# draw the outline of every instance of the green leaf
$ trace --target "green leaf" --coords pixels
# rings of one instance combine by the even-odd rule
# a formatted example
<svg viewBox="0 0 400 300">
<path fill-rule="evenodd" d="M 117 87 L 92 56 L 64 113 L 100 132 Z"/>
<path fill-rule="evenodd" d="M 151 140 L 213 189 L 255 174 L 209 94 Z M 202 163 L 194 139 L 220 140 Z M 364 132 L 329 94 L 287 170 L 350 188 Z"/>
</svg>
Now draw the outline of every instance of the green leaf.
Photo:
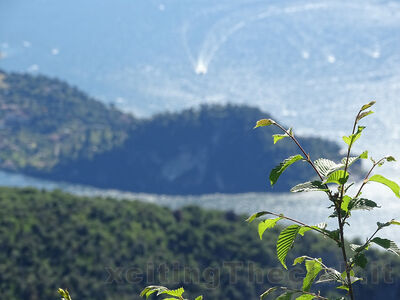
<svg viewBox="0 0 400 300">
<path fill-rule="evenodd" d="M 381 207 L 379 206 L 373 201 L 368 199 L 360 198 L 354 198 L 356 199 L 351 199 L 351 200 L 348 205 L 348 209 L 349 211 L 354 210 L 372 210 L 373 208 L 377 208 Z"/>
<path fill-rule="evenodd" d="M 72 300 L 69 293 L 67 289 L 64 289 L 66 290 L 60 288 L 59 287 L 58 292 L 62 297 L 62 300 Z"/>
<path fill-rule="evenodd" d="M 337 164 L 329 159 L 321 158 L 314 161 L 314 164 L 317 170 L 321 175 L 326 177 L 327 176 L 331 173 L 345 166 L 342 164 Z"/>
<path fill-rule="evenodd" d="M 400 256 L 400 250 L 396 244 L 392 241 L 388 239 L 384 239 L 377 237 L 376 237 L 370 241 L 378 245 L 395 254 L 399 256 Z"/>
<path fill-rule="evenodd" d="M 316 283 L 321 283 L 330 282 L 332 281 L 344 283 L 344 281 L 341 276 L 341 273 L 338 271 L 332 268 L 326 268 L 328 269 L 324 269 L 324 273 L 321 275 Z"/>
<path fill-rule="evenodd" d="M 303 281 L 303 285 L 302 290 L 307 292 L 310 291 L 311 287 L 312 284 L 322 269 L 321 260 L 322 259 L 317 259 L 319 260 L 306 260 L 305 264 L 306 266 L 307 273 Z"/>
<path fill-rule="evenodd" d="M 383 157 L 378 164 L 378 167 L 381 167 L 386 161 L 388 162 L 392 162 L 397 160 L 392 156 L 385 156 L 387 157 Z"/>
<path fill-rule="evenodd" d="M 374 181 L 385 185 L 391 189 L 398 198 L 400 198 L 400 188 L 398 184 L 393 181 L 390 180 L 381 175 L 376 174 L 371 177 L 370 177 L 368 181 Z"/>
<path fill-rule="evenodd" d="M 140 294 L 141 298 L 142 297 L 146 296 L 146 300 L 152 294 L 156 292 L 159 294 L 164 291 L 168 290 L 168 288 L 161 286 L 147 286 L 145 289 L 144 288 Z"/>
<path fill-rule="evenodd" d="M 275 144 L 279 141 L 287 137 L 288 137 L 290 136 L 286 133 L 282 134 L 277 134 L 273 135 L 274 144 Z M 293 132 L 291 128 L 289 128 L 289 134 L 293 135 Z"/>
<path fill-rule="evenodd" d="M 315 296 L 308 294 L 304 294 L 296 298 L 296 300 L 311 300 L 315 298 Z"/>
<path fill-rule="evenodd" d="M 339 185 L 343 185 L 347 182 L 349 175 L 349 173 L 344 171 L 345 170 L 337 170 L 331 174 L 325 182 L 325 184 L 330 183 L 335 183 Z"/>
<path fill-rule="evenodd" d="M 316 229 L 316 230 L 320 229 L 325 230 L 326 226 L 327 228 L 327 223 L 323 222 L 321 223 L 320 223 L 314 226 L 302 226 L 299 231 L 299 234 L 302 236 L 304 236 L 304 233 L 310 230 Z"/>
<path fill-rule="evenodd" d="M 282 219 L 281 217 L 277 217 L 279 218 L 269 219 L 268 219 L 259 223 L 258 228 L 258 232 L 261 240 L 262 240 L 262 236 L 266 229 L 269 229 L 274 227 L 278 221 Z"/>
<path fill-rule="evenodd" d="M 343 285 L 342 286 L 338 286 L 337 289 L 342 289 L 348 291 L 349 291 L 349 288 L 347 286 Z"/>
<path fill-rule="evenodd" d="M 355 252 L 359 252 L 363 250 L 364 249 L 365 249 L 364 245 L 355 244 L 351 244 L 349 245 L 351 249 L 351 250 Z"/>
<path fill-rule="evenodd" d="M 203 300 L 203 296 L 202 295 L 197 297 L 196 296 L 195 300 Z"/>
<path fill-rule="evenodd" d="M 358 266 L 364 269 L 365 269 L 366 265 L 367 265 L 368 261 L 364 254 L 362 253 L 358 253 L 354 258 L 354 263 Z"/>
<path fill-rule="evenodd" d="M 270 212 L 264 211 L 260 212 L 258 212 L 252 215 L 247 219 L 245 221 L 249 223 L 250 223 L 255 220 L 255 219 L 267 214 L 270 214 Z"/>
<path fill-rule="evenodd" d="M 359 158 L 364 159 L 368 159 L 368 151 L 364 151 L 359 157 Z"/>
<path fill-rule="evenodd" d="M 286 159 L 271 171 L 269 177 L 271 185 L 274 185 L 277 181 L 279 177 L 289 166 L 298 161 L 303 159 L 304 158 L 300 155 L 294 155 L 296 156 L 292 156 Z"/>
<path fill-rule="evenodd" d="M 391 225 L 400 225 L 400 222 L 393 219 L 390 221 Z"/>
<path fill-rule="evenodd" d="M 334 240 L 338 241 L 339 239 L 339 229 L 336 230 L 331 231 L 327 231 L 326 229 L 327 234 L 328 232 L 329 237 L 333 239 Z"/>
<path fill-rule="evenodd" d="M 343 139 L 345 143 L 351 147 L 354 143 L 354 142 L 358 140 L 361 135 L 361 133 L 365 128 L 365 126 L 358 126 L 357 132 L 349 136 L 343 136 Z"/>
<path fill-rule="evenodd" d="M 368 151 L 364 151 L 363 153 L 358 156 L 349 157 L 348 162 L 348 167 L 349 167 L 354 164 L 357 160 L 362 159 L 367 159 L 368 157 Z M 341 166 L 344 168 L 347 161 L 347 157 L 343 157 L 341 161 Z"/>
<path fill-rule="evenodd" d="M 364 105 L 361 107 L 361 111 L 363 111 L 369 108 L 375 104 L 376 102 L 377 101 L 373 101 L 369 102 L 370 103 Z"/>
<path fill-rule="evenodd" d="M 349 204 L 352 199 L 352 198 L 346 195 L 343 198 L 343 200 L 341 204 L 341 209 L 347 213 L 348 212 L 348 208 Z"/>
<path fill-rule="evenodd" d="M 264 293 L 260 295 L 260 300 L 263 300 L 264 298 L 278 289 L 278 287 L 274 287 L 270 288 L 264 292 Z"/>
<path fill-rule="evenodd" d="M 293 265 L 294 266 L 297 264 L 302 264 L 303 262 L 307 257 L 308 256 L 300 256 L 302 257 L 298 257 L 294 260 Z"/>
<path fill-rule="evenodd" d="M 276 122 L 270 119 L 262 119 L 258 121 L 257 122 L 254 128 L 268 126 L 276 123 Z"/>
<path fill-rule="evenodd" d="M 308 182 L 302 183 L 295 186 L 289 191 L 294 192 L 302 192 L 319 191 L 323 191 L 325 192 L 330 190 L 324 185 L 323 185 L 321 181 L 310 181 Z"/>
<path fill-rule="evenodd" d="M 157 293 L 160 294 L 166 294 L 172 296 L 179 297 L 177 298 L 181 297 L 184 292 L 184 290 L 182 287 L 174 290 L 167 290 Z"/>
<path fill-rule="evenodd" d="M 304 233 L 310 230 L 312 230 L 312 228 L 307 226 L 302 226 L 299 231 L 299 234 L 302 236 L 304 236 Z"/>
<path fill-rule="evenodd" d="M 288 253 L 292 246 L 300 228 L 300 226 L 298 225 L 290 225 L 281 232 L 278 238 L 277 245 L 277 256 L 279 260 L 284 267 L 286 269 L 288 268 L 287 267 L 285 263 L 285 259 Z"/>
<path fill-rule="evenodd" d="M 289 136 L 286 134 L 276 134 L 274 135 L 273 136 L 274 144 L 275 144 L 279 141 Z"/>
<path fill-rule="evenodd" d="M 293 296 L 294 292 L 285 292 L 275 299 L 276 300 L 291 300 L 292 294 Z"/>
<path fill-rule="evenodd" d="M 367 116 L 375 112 L 372 111 L 370 110 L 368 111 L 363 112 L 357 117 L 357 121 L 358 121 Z"/>
</svg>

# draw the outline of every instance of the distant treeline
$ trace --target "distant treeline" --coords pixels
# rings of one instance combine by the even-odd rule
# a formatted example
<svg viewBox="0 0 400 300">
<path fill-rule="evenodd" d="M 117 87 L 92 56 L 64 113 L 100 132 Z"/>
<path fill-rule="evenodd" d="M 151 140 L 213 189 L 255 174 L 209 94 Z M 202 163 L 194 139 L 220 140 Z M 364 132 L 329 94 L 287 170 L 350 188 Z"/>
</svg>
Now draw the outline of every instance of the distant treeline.
<svg viewBox="0 0 400 300">
<path fill-rule="evenodd" d="M 156 115 L 149 119 L 138 119 L 107 106 L 61 81 L 41 76 L 0 73 L 0 168 L 52 179 L 90 185 L 103 188 L 111 188 L 137 192 L 177 194 L 232 193 L 273 191 L 285 191 L 302 180 L 306 181 L 313 172 L 300 163 L 287 171 L 281 182 L 272 189 L 268 186 L 267 172 L 289 156 L 297 154 L 297 148 L 285 139 L 273 148 L 271 134 L 275 132 L 273 128 L 253 130 L 254 123 L 261 118 L 270 118 L 269 114 L 252 107 L 231 105 L 219 106 L 205 106 L 176 113 L 167 113 Z M 299 137 L 312 158 L 324 157 L 339 160 L 337 144 L 318 138 L 305 138 Z"/>
<path fill-rule="evenodd" d="M 0 188 L 0 299 L 15 300 L 20 299 L 29 300 L 56 299 L 58 287 L 67 288 L 75 299 L 130 300 L 139 299 L 138 294 L 143 287 L 150 284 L 160 284 L 172 287 L 184 286 L 190 296 L 203 294 L 205 299 L 238 300 L 259 298 L 259 294 L 273 285 L 280 285 L 288 282 L 292 287 L 301 286 L 302 268 L 285 271 L 277 260 L 273 246 L 276 240 L 279 227 L 265 234 L 260 242 L 255 225 L 244 222 L 245 216 L 227 212 L 207 211 L 194 206 L 174 211 L 154 205 L 133 201 L 78 197 L 58 191 L 48 192 L 28 188 L 22 189 Z M 356 284 L 357 299 L 379 299 L 394 300 L 400 298 L 400 263 L 398 257 L 369 250 L 368 282 Z M 339 254 L 335 245 L 308 232 L 301 239 L 288 258 L 288 263 L 296 256 L 307 254 L 323 258 L 325 265 L 341 268 L 333 265 Z M 329 287 L 321 285 L 322 294 Z"/>
</svg>

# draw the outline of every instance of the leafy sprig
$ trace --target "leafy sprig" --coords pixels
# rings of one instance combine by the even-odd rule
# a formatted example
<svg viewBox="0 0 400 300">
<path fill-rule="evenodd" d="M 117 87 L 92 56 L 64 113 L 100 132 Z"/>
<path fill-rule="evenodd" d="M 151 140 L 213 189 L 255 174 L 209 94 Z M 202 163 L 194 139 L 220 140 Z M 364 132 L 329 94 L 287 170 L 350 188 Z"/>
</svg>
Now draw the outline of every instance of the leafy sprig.
<svg viewBox="0 0 400 300">
<path fill-rule="evenodd" d="M 395 254 L 400 256 L 400 248 L 391 240 L 375 236 L 383 228 L 393 225 L 400 225 L 399 221 L 394 220 L 384 223 L 377 223 L 377 230 L 361 245 L 350 245 L 352 257 L 346 252 L 344 230 L 353 210 L 369 210 L 379 207 L 374 201 L 360 197 L 364 186 L 370 182 L 379 182 L 392 190 L 396 197 L 400 198 L 400 188 L 398 184 L 378 174 L 371 175 L 376 166 L 381 166 L 386 162 L 396 161 L 393 156 L 387 156 L 377 161 L 371 158 L 373 165 L 366 175 L 357 193 L 352 197 L 347 194 L 349 188 L 353 183 L 347 184 L 350 177 L 349 168 L 356 160 L 368 158 L 368 152 L 364 151 L 361 155 L 351 157 L 351 151 L 354 144 L 361 136 L 363 131 L 366 127 L 358 124 L 360 120 L 373 113 L 370 109 L 376 102 L 372 101 L 361 107 L 354 121 L 352 132 L 349 136 L 344 136 L 343 140 L 347 146 L 347 155 L 338 163 L 325 158 L 321 158 L 313 161 L 309 155 L 294 136 L 292 128 L 286 129 L 274 120 L 264 119 L 257 121 L 255 128 L 274 125 L 283 131 L 283 135 L 274 135 L 274 144 L 284 138 L 289 137 L 298 147 L 301 153 L 287 158 L 270 172 L 269 180 L 273 186 L 285 170 L 294 163 L 301 160 L 308 162 L 314 170 L 319 179 L 298 184 L 292 188 L 290 192 L 304 192 L 321 191 L 327 194 L 328 198 L 332 203 L 333 212 L 330 217 L 336 218 L 338 226 L 335 230 L 330 231 L 326 229 L 326 222 L 324 227 L 308 225 L 298 220 L 279 214 L 267 211 L 256 213 L 246 220 L 251 222 L 258 218 L 267 214 L 277 216 L 278 218 L 261 221 L 259 225 L 259 234 L 261 239 L 266 229 L 272 228 L 281 218 L 296 223 L 283 229 L 278 238 L 276 246 L 277 250 L 277 257 L 283 267 L 287 269 L 285 260 L 289 250 L 293 248 L 295 240 L 298 235 L 302 236 L 305 232 L 313 230 L 333 240 L 341 250 L 345 269 L 343 273 L 323 265 L 322 260 L 305 256 L 296 259 L 294 264 L 305 262 L 307 273 L 303 281 L 302 294 L 295 299 L 327 299 L 317 294 L 309 293 L 310 289 L 320 272 L 324 272 L 315 283 L 331 281 L 339 283 L 338 289 L 345 290 L 350 298 L 354 300 L 353 284 L 362 279 L 355 276 L 355 266 L 365 268 L 367 261 L 364 253 L 371 244 L 375 244 Z M 286 291 L 276 299 L 290 299 L 296 292 L 285 287 L 274 287 L 261 294 L 261 300 L 279 289 L 283 289 Z"/>
</svg>

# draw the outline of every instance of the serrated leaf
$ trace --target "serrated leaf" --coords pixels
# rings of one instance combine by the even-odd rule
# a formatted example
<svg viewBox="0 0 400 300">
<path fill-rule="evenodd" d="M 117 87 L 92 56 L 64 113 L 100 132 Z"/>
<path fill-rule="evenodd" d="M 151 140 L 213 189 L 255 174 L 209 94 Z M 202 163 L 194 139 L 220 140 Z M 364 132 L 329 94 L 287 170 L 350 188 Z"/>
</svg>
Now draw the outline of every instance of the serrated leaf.
<svg viewBox="0 0 400 300">
<path fill-rule="evenodd" d="M 315 296 L 308 294 L 302 294 L 302 295 L 296 298 L 296 300 L 311 300 L 315 298 Z"/>
<path fill-rule="evenodd" d="M 400 188 L 398 184 L 393 181 L 390 180 L 381 175 L 376 174 L 371 177 L 370 177 L 368 181 L 374 181 L 385 185 L 391 189 L 398 198 L 400 198 Z"/>
<path fill-rule="evenodd" d="M 330 189 L 327 189 L 325 185 L 323 185 L 321 181 L 310 181 L 308 182 L 302 183 L 295 186 L 289 191 L 294 192 L 302 192 L 319 191 L 323 191 L 325 192 L 329 190 Z"/>
<path fill-rule="evenodd" d="M 341 273 L 338 271 L 332 268 L 326 268 L 328 269 L 324 269 L 324 273 L 321 275 L 316 283 L 321 283 L 334 281 L 337 282 L 344 282 L 341 276 Z"/>
<path fill-rule="evenodd" d="M 370 241 L 378 245 L 395 254 L 399 256 L 400 256 L 400 250 L 396 244 L 392 241 L 388 239 L 384 239 L 377 237 L 375 237 Z"/>
<path fill-rule="evenodd" d="M 361 113 L 357 118 L 357 122 L 358 121 L 367 116 L 373 113 L 374 113 L 374 112 L 370 110 L 371 111 L 366 111 Z"/>
<path fill-rule="evenodd" d="M 274 287 L 270 288 L 264 292 L 264 293 L 260 295 L 260 300 L 263 300 L 264 298 L 278 289 L 278 287 Z"/>
<path fill-rule="evenodd" d="M 271 119 L 262 119 L 258 121 L 257 122 L 254 128 L 262 127 L 271 125 L 277 123 Z"/>
<path fill-rule="evenodd" d="M 362 253 L 358 253 L 354 258 L 354 263 L 358 266 L 364 269 L 365 269 L 366 265 L 367 265 L 368 261 L 364 254 Z"/>
<path fill-rule="evenodd" d="M 372 101 L 366 104 L 361 107 L 361 111 L 363 111 L 369 108 L 375 104 L 376 102 L 377 101 Z"/>
<path fill-rule="evenodd" d="M 298 225 L 290 225 L 281 232 L 278 238 L 277 245 L 277 256 L 279 260 L 284 267 L 286 269 L 288 268 L 287 267 L 285 263 L 285 259 L 288 253 L 292 246 L 300 228 L 300 226 Z"/>
<path fill-rule="evenodd" d="M 327 176 L 331 173 L 340 168 L 344 167 L 345 166 L 341 164 L 337 164 L 329 159 L 321 158 L 314 161 L 314 164 L 317 170 L 321 175 L 326 177 Z"/>
<path fill-rule="evenodd" d="M 272 186 L 276 183 L 281 174 L 291 165 L 296 162 L 303 159 L 304 158 L 300 155 L 294 155 L 296 156 L 292 156 L 286 159 L 278 165 L 278 166 L 271 170 L 269 178 Z"/>
<path fill-rule="evenodd" d="M 145 289 L 144 288 L 140 294 L 141 298 L 142 297 L 146 296 L 146 300 L 152 294 L 156 292 L 159 294 L 160 292 L 168 290 L 169 289 L 163 286 L 147 286 Z"/>
<path fill-rule="evenodd" d="M 245 221 L 249 223 L 250 223 L 255 220 L 255 219 L 265 215 L 268 214 L 270 214 L 270 212 L 264 211 L 260 212 L 258 212 L 252 215 L 247 219 Z"/>
<path fill-rule="evenodd" d="M 354 143 L 354 142 L 358 140 L 361 135 L 362 132 L 365 128 L 365 126 L 358 126 L 357 132 L 349 136 L 343 136 L 343 139 L 345 143 L 351 147 Z"/>
<path fill-rule="evenodd" d="M 184 292 L 184 290 L 182 287 L 174 290 L 166 290 L 158 293 L 158 295 L 162 294 L 166 294 L 172 296 L 179 297 L 177 298 L 181 297 Z"/>
<path fill-rule="evenodd" d="M 368 199 L 362 198 L 354 198 L 356 199 L 351 199 L 348 206 L 348 210 L 371 210 L 374 208 L 381 208 L 373 201 Z"/>
<path fill-rule="evenodd" d="M 262 240 L 262 236 L 266 229 L 269 229 L 274 227 L 278 221 L 282 219 L 281 217 L 277 217 L 279 218 L 269 219 L 265 220 L 259 223 L 258 228 L 258 232 L 261 240 Z"/>
<path fill-rule="evenodd" d="M 307 273 L 303 281 L 303 285 L 302 290 L 307 292 L 310 291 L 311 287 L 312 284 L 322 269 L 321 260 L 322 259 L 317 259 L 319 260 L 306 260 L 305 264 L 306 266 Z"/>
<path fill-rule="evenodd" d="M 357 252 L 361 251 L 364 247 L 362 246 L 364 245 L 353 244 L 351 244 L 349 245 L 352 251 Z"/>
<path fill-rule="evenodd" d="M 344 185 L 347 181 L 349 177 L 349 173 L 344 171 L 345 170 L 337 170 L 331 174 L 325 182 L 325 184 L 330 183 L 335 183 L 339 185 Z"/>
</svg>

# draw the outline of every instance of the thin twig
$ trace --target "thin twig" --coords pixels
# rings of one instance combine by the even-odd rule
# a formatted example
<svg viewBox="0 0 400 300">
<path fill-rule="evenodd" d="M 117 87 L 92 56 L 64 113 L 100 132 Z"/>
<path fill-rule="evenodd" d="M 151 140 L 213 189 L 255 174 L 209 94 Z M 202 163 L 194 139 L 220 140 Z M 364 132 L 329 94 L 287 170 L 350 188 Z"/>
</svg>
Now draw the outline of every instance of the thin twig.
<svg viewBox="0 0 400 300">
<path fill-rule="evenodd" d="M 330 238 L 336 242 L 339 243 L 339 241 L 334 238 L 324 231 L 320 229 L 317 227 L 308 225 L 302 222 L 292 218 L 284 216 L 283 214 L 279 214 L 267 211 L 265 211 L 265 213 L 273 215 L 293 222 L 305 227 L 307 227 L 320 233 L 329 238 Z"/>
</svg>

